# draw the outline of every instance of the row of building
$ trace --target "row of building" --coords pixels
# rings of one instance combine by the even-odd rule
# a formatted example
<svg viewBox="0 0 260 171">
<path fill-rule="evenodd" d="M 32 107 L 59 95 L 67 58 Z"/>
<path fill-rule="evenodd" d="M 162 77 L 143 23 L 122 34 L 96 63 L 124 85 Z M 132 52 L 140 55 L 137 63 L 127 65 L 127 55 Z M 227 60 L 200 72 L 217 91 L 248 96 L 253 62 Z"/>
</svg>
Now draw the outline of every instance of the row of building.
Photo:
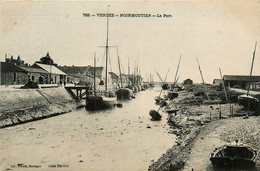
<svg viewBox="0 0 260 171">
<path fill-rule="evenodd" d="M 19 55 L 16 60 L 13 57 L 9 58 L 5 57 L 5 62 L 0 62 L 0 85 L 21 85 L 25 84 L 29 81 L 35 82 L 39 84 L 52 84 L 65 83 L 63 82 L 70 83 L 89 84 L 93 84 L 94 76 L 94 72 L 95 70 L 96 83 L 101 85 L 104 84 L 105 78 L 105 71 L 104 67 L 82 66 L 59 66 L 55 64 L 47 52 L 46 56 L 42 57 L 40 61 L 36 61 L 33 65 L 29 65 L 22 60 Z M 128 84 L 134 82 L 142 82 L 142 76 L 136 76 L 123 74 L 121 75 L 123 84 Z M 108 84 L 119 84 L 119 76 L 112 72 L 108 72 Z"/>
<path fill-rule="evenodd" d="M 47 84 L 54 83 L 52 84 L 65 83 L 93 84 L 94 76 L 94 69 L 96 74 L 96 84 L 104 85 L 105 77 L 105 71 L 104 67 L 83 66 L 59 66 L 55 64 L 48 53 L 43 57 L 38 61 L 37 61 L 31 66 L 23 61 L 19 55 L 15 60 L 12 55 L 12 57 L 8 58 L 5 55 L 5 62 L 0 62 L 0 85 L 21 85 L 25 84 L 30 80 L 39 84 Z M 237 88 L 248 89 L 249 81 L 249 75 L 224 75 L 222 80 L 220 79 L 213 79 L 213 85 L 219 85 L 223 84 L 223 80 L 225 85 L 229 87 Z M 123 84 L 126 85 L 130 83 L 143 83 L 142 77 L 138 75 L 137 76 L 133 75 L 123 74 L 121 76 Z M 255 90 L 260 90 L 260 76 L 251 76 L 250 89 Z M 119 76 L 112 72 L 108 72 L 108 84 L 119 84 L 120 80 Z M 186 85 L 190 85 L 194 82 L 190 79 L 186 79 L 183 84 Z"/>
<path fill-rule="evenodd" d="M 213 85 L 219 86 L 223 85 L 224 82 L 225 86 L 233 88 L 246 89 L 248 89 L 249 83 L 249 76 L 247 75 L 224 75 L 223 77 L 223 81 L 222 79 L 214 79 L 213 81 Z M 260 76 L 251 76 L 250 81 L 250 89 L 253 90 L 260 91 Z M 192 80 L 188 78 L 189 79 L 184 80 L 183 85 L 192 85 L 193 83 L 193 81 Z"/>
<path fill-rule="evenodd" d="M 231 87 L 231 88 L 248 89 L 249 85 L 249 78 L 250 80 L 250 88 L 251 90 L 255 90 L 260 91 L 260 76 L 253 75 L 250 79 L 248 75 L 224 75 L 223 77 L 223 81 L 222 79 L 214 79 L 213 81 L 213 85 L 222 85 L 224 80 L 225 87 L 226 86 Z"/>
</svg>

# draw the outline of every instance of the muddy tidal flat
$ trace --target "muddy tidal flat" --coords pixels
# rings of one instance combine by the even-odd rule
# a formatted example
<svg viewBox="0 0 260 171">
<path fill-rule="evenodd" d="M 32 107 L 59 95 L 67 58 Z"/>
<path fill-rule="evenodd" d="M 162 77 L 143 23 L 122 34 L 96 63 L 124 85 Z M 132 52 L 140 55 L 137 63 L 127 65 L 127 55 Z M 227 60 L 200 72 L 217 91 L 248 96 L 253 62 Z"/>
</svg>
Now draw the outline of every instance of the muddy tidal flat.
<svg viewBox="0 0 260 171">
<path fill-rule="evenodd" d="M 0 142 L 0 170 L 35 170 L 100 170 L 147 170 L 151 162 L 155 161 L 164 153 L 175 144 L 175 134 L 168 134 L 169 128 L 166 119 L 167 115 L 163 115 L 162 120 L 154 122 L 150 120 L 149 110 L 159 108 L 154 103 L 153 97 L 159 92 L 152 90 L 147 90 L 137 94 L 136 99 L 122 102 L 124 108 L 116 108 L 109 110 L 94 112 L 88 112 L 83 109 L 58 116 L 1 129 L 0 130 L 1 141 Z"/>
</svg>

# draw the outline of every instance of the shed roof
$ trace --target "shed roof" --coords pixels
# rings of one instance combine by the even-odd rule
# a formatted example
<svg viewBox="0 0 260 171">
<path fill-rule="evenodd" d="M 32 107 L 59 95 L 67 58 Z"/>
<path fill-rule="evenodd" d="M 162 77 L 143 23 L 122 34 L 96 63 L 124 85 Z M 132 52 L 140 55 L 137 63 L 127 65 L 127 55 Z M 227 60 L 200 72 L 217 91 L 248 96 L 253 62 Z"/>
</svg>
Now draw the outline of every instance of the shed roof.
<svg viewBox="0 0 260 171">
<path fill-rule="evenodd" d="M 224 75 L 223 79 L 226 81 L 249 81 L 249 75 Z M 260 82 L 260 76 L 251 76 L 251 81 L 254 82 Z"/>
<path fill-rule="evenodd" d="M 40 68 L 26 67 L 19 67 L 22 69 L 28 72 L 33 73 L 42 73 L 47 74 L 48 72 Z"/>
<path fill-rule="evenodd" d="M 213 83 L 222 83 L 224 81 L 221 79 L 215 79 L 214 78 Z"/>
<path fill-rule="evenodd" d="M 38 66 L 48 72 L 48 73 L 60 75 L 68 75 L 62 71 L 55 66 L 54 65 L 50 65 L 38 63 L 36 63 L 32 66 Z"/>
</svg>

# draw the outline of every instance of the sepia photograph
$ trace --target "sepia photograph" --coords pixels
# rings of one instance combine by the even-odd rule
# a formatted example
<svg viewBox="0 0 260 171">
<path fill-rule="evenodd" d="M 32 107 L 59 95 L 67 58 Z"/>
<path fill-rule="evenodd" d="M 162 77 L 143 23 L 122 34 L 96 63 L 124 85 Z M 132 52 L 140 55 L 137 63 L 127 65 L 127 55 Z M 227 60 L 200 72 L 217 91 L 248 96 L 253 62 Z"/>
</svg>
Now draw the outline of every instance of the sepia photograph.
<svg viewBox="0 0 260 171">
<path fill-rule="evenodd" d="M 0 7 L 0 170 L 7 171 L 217 171 L 260 171 L 260 25 L 260 0 L 188 0 L 156 1 L 150 0 L 120 1 L 56 0 L 0 0 Z"/>
</svg>

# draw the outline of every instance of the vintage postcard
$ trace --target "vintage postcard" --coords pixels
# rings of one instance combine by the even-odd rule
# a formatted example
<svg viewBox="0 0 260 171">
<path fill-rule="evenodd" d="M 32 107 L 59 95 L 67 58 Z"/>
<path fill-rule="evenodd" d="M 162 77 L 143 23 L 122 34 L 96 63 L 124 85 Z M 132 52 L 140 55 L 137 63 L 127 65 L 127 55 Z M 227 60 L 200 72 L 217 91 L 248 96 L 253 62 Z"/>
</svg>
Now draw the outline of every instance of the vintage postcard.
<svg viewBox="0 0 260 171">
<path fill-rule="evenodd" d="M 99 1 L 71 0 L 1 0 L 0 5 L 0 71 L 0 170 L 35 171 L 61 170 L 118 171 L 141 171 L 145 170 L 158 171 L 182 170 L 193 171 L 235 170 L 260 170 L 260 165 L 260 117 L 260 50 L 259 46 L 260 36 L 260 0 L 242 0 L 214 1 L 208 0 L 172 1 Z"/>
</svg>

